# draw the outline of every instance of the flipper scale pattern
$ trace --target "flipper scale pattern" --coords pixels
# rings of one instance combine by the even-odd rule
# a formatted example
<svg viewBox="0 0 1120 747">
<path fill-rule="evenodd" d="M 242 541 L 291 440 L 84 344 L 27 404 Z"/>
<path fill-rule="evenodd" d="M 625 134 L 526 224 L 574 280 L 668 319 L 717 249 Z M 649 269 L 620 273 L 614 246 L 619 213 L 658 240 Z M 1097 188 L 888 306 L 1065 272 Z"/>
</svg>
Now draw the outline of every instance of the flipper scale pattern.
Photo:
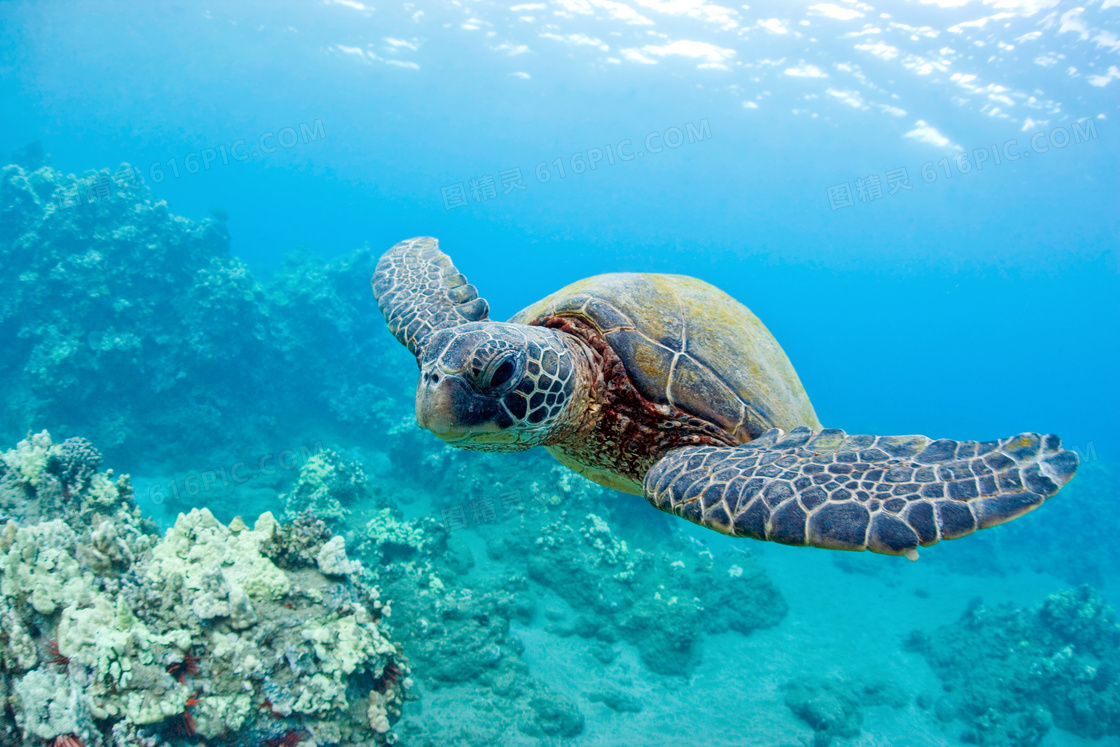
<svg viewBox="0 0 1120 747">
<path fill-rule="evenodd" d="M 849 435 L 837 428 L 814 432 L 802 426 L 788 433 L 773 428 L 742 447 L 688 446 L 671 451 L 652 468 L 643 482 L 647 499 L 654 507 L 726 534 L 799 545 L 917 557 L 916 549 L 1009 521 L 1041 505 L 1071 479 L 1079 463 L 1075 453 L 1063 449 L 1057 436 L 1027 433 L 995 442 L 933 440 L 923 436 L 891 436 Z"/>
<path fill-rule="evenodd" d="M 450 258 L 439 249 L 437 239 L 430 237 L 418 237 L 397 243 L 380 258 L 371 282 L 374 294 L 391 333 L 416 356 L 425 342 L 435 331 L 469 322 L 487 320 L 489 310 L 487 302 L 479 296 L 477 290 L 454 266 Z"/>
</svg>

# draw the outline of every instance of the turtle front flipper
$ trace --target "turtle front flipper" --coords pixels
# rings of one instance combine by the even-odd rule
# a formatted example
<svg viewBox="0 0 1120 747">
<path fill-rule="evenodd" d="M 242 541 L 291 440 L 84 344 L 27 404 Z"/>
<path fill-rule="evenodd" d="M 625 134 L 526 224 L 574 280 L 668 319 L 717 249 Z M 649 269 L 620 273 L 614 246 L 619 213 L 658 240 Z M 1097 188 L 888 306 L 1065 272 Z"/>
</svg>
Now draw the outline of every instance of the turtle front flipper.
<svg viewBox="0 0 1120 747">
<path fill-rule="evenodd" d="M 371 281 L 373 292 L 390 330 L 414 355 L 418 355 L 426 339 L 436 331 L 465 323 L 487 320 L 488 303 L 479 296 L 477 290 L 454 266 L 450 258 L 439 249 L 437 239 L 430 237 L 418 237 L 397 243 L 381 257 Z"/>
<path fill-rule="evenodd" d="M 1077 455 L 1062 448 L 1058 436 L 1028 433 L 992 442 L 933 440 L 923 436 L 893 436 L 848 435 L 838 428 L 814 432 L 802 426 L 787 434 L 771 428 L 753 441 L 738 447 L 686 446 L 668 452 L 647 474 L 643 483 L 647 500 L 659 509 L 728 535 L 774 541 L 785 544 L 901 555 L 917 559 L 917 545 L 927 546 L 1009 521 L 1041 505 L 1070 480 L 1079 465 Z"/>
</svg>

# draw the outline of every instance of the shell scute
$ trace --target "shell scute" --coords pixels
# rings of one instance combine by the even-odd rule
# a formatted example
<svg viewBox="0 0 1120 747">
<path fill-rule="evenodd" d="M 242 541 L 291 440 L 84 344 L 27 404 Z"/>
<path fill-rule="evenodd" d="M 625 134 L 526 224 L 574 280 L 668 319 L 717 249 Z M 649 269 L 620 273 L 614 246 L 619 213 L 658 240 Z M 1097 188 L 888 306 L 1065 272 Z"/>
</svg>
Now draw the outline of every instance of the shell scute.
<svg viewBox="0 0 1120 747">
<path fill-rule="evenodd" d="M 590 297 L 583 307 L 584 312 L 589 319 L 594 319 L 601 332 L 606 333 L 616 330 L 627 329 L 635 329 L 632 320 L 609 303 L 601 299 Z"/>
<path fill-rule="evenodd" d="M 712 371 L 698 363 L 691 356 L 681 355 L 676 358 L 666 388 L 670 403 L 690 413 L 702 413 L 726 431 L 733 433 L 739 429 L 744 417 L 745 406 L 739 396 Z"/>
<path fill-rule="evenodd" d="M 509 321 L 528 325 L 548 317 L 576 317 L 596 328 L 621 359 L 634 386 L 645 399 L 657 405 L 672 405 L 725 431 L 741 443 L 749 442 L 774 427 L 788 432 L 801 425 L 819 431 L 820 423 L 791 363 L 773 336 L 749 309 L 724 292 L 700 280 L 686 276 L 631 273 L 618 273 L 591 277 L 572 284 L 519 312 Z"/>
<path fill-rule="evenodd" d="M 665 372 L 669 371 L 675 355 L 674 351 L 654 342 L 648 338 L 632 329 L 623 329 L 608 333 L 604 337 L 623 361 L 629 375 L 635 385 L 648 400 L 660 404 L 669 404 L 665 383 Z"/>
</svg>

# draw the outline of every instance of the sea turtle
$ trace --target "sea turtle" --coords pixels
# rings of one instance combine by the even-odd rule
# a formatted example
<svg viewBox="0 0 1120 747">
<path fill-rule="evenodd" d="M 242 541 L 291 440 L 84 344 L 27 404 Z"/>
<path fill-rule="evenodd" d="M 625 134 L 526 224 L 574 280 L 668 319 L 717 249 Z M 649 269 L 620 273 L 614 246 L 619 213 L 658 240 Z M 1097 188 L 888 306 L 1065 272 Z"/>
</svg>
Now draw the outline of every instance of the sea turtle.
<svg viewBox="0 0 1120 747">
<path fill-rule="evenodd" d="M 1040 506 L 1073 476 L 1079 461 L 1055 436 L 1026 433 L 1000 441 L 978 442 L 908 436 L 847 435 L 843 430 L 822 427 L 789 359 L 761 321 L 742 304 L 704 281 L 681 275 L 624 273 L 598 275 L 572 284 L 517 313 L 506 323 L 488 320 L 488 305 L 431 237 L 417 237 L 395 245 L 381 257 L 372 280 L 373 291 L 391 332 L 416 356 L 421 372 L 415 401 L 417 422 L 447 443 L 467 450 L 513 452 L 541 445 L 565 466 L 604 486 L 645 497 L 654 507 L 728 535 L 799 545 L 917 557 L 916 549 L 1005 522 Z"/>
</svg>

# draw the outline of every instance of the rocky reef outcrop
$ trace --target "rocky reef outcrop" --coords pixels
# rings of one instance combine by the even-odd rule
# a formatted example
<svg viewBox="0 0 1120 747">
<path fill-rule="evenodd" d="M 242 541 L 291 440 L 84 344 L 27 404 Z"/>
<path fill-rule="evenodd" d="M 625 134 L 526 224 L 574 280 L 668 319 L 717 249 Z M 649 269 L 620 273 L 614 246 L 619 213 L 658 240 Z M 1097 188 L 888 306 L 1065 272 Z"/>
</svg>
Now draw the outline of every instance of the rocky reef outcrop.
<svg viewBox="0 0 1120 747">
<path fill-rule="evenodd" d="M 386 331 L 367 284 L 377 258 L 365 248 L 326 262 L 304 252 L 291 254 L 267 282 L 257 279 L 244 262 L 230 254 L 226 217 L 218 210 L 213 219 L 194 221 L 175 215 L 123 164 L 119 170 L 89 170 L 79 178 L 42 165 L 33 171 L 14 164 L 0 169 L 0 338 L 6 341 L 0 349 L 0 435 L 13 441 L 47 423 L 56 434 L 86 436 L 115 459 L 183 465 L 185 458 L 222 449 L 266 453 L 279 441 L 313 430 L 317 439 L 326 431 L 338 437 L 387 428 L 399 415 L 388 410 L 397 386 L 410 389 L 406 367 L 386 363 L 406 360 Z M 104 186 L 97 199 L 70 200 L 76 184 Z M 158 432 L 174 432 L 174 439 L 150 439 Z"/>
<path fill-rule="evenodd" d="M 907 697 L 897 685 L 884 681 L 865 678 L 823 677 L 810 675 L 797 678 L 785 684 L 784 689 L 786 706 L 813 730 L 813 747 L 827 747 L 834 738 L 850 738 L 860 735 L 866 706 L 886 705 L 899 709 L 907 703 Z"/>
<path fill-rule="evenodd" d="M 360 464 L 329 449 L 308 461 L 283 499 L 289 516 L 323 515 L 333 533 L 346 536 L 393 604 L 393 618 L 405 653 L 415 668 L 417 702 L 409 704 L 398 731 L 409 744 L 483 743 L 571 738 L 583 734 L 587 704 L 601 704 L 623 717 L 643 711 L 643 700 L 624 676 L 607 688 L 592 689 L 580 681 L 545 684 L 527 663 L 523 634 L 552 636 L 584 641 L 576 647 L 595 669 L 610 666 L 626 648 L 636 654 L 638 666 L 658 675 L 688 680 L 701 660 L 708 636 L 728 632 L 744 635 L 781 622 L 788 605 L 759 562 L 747 551 L 714 554 L 702 544 L 673 535 L 652 537 L 619 528 L 626 522 L 609 492 L 552 463 L 545 456 L 497 459 L 457 453 L 430 439 L 393 454 L 394 469 L 388 476 L 371 480 Z M 539 477 L 524 492 L 512 489 L 528 470 Z M 660 523 L 661 517 L 643 504 L 641 516 Z M 427 508 L 417 517 L 417 503 L 428 501 Z"/>
<path fill-rule="evenodd" d="M 937 717 L 947 723 L 962 721 L 961 741 L 977 744 L 1022 747 L 1036 744 L 1055 726 L 1089 739 L 1120 735 L 1120 630 L 1113 610 L 1092 587 L 1083 586 L 1053 594 L 1035 608 L 989 607 L 976 600 L 957 622 L 930 633 L 914 632 L 908 644 L 924 655 L 943 683 L 944 692 L 933 705 Z"/>
<path fill-rule="evenodd" d="M 0 696 L 6 707 L 0 716 L 0 738 L 6 744 L 52 744 L 56 747 L 195 744 L 201 739 L 212 745 L 380 744 L 394 741 L 391 725 L 397 718 L 410 681 L 408 666 L 386 625 L 391 608 L 360 563 L 348 558 L 344 542 L 314 518 L 282 525 L 267 512 L 250 526 L 238 518 L 224 526 L 205 508 L 183 514 L 161 537 L 133 503 L 129 478 L 98 469 L 101 457 L 89 442 L 75 438 L 57 444 L 44 431 L 21 442 L 0 459 Z"/>
</svg>

